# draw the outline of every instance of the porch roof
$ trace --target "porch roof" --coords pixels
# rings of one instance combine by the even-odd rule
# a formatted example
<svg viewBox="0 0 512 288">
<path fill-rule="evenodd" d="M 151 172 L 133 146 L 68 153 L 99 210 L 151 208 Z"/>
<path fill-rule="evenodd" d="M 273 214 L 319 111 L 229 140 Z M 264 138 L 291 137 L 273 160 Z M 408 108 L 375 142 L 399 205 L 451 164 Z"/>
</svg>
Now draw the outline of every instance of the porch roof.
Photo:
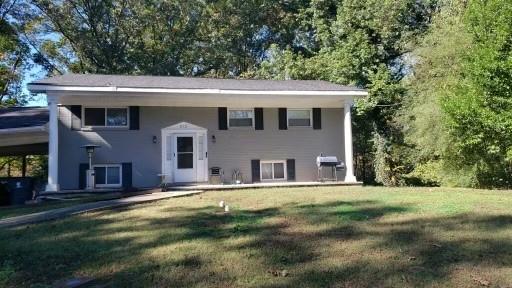
<svg viewBox="0 0 512 288">
<path fill-rule="evenodd" d="M 55 86 L 64 87 L 97 87 L 120 88 L 140 88 L 153 89 L 157 88 L 166 89 L 210 89 L 231 90 L 254 91 L 365 91 L 355 86 L 347 86 L 335 84 L 326 81 L 314 80 L 265 80 L 243 79 L 225 79 L 211 78 L 189 77 L 153 76 L 104 75 L 96 74 L 66 74 L 35 81 L 29 84 L 31 91 L 36 92 L 44 92 L 51 89 Z"/>
</svg>

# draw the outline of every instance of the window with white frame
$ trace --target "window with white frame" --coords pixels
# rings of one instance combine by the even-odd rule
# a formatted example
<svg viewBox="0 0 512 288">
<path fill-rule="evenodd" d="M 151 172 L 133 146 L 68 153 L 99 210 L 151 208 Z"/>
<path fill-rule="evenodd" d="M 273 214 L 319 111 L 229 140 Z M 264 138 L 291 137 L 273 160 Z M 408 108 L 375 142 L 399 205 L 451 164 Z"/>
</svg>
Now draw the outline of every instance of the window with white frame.
<svg viewBox="0 0 512 288">
<path fill-rule="evenodd" d="M 229 127 L 253 127 L 254 123 L 254 113 L 253 109 L 229 109 L 228 112 L 228 121 Z"/>
<path fill-rule="evenodd" d="M 288 109 L 287 112 L 288 123 L 288 127 L 311 127 L 312 125 L 312 109 Z"/>
<path fill-rule="evenodd" d="M 97 187 L 121 187 L 122 183 L 122 166 L 118 164 L 100 164 L 92 166 L 95 172 L 95 183 Z"/>
<path fill-rule="evenodd" d="M 286 180 L 287 177 L 286 172 L 286 161 L 277 160 L 277 161 L 273 160 L 271 161 L 260 161 L 260 173 L 261 179 L 262 181 L 281 180 Z"/>
<path fill-rule="evenodd" d="M 84 107 L 83 115 L 84 121 L 83 127 L 128 127 L 128 107 L 111 107 L 107 108 L 103 107 Z"/>
</svg>

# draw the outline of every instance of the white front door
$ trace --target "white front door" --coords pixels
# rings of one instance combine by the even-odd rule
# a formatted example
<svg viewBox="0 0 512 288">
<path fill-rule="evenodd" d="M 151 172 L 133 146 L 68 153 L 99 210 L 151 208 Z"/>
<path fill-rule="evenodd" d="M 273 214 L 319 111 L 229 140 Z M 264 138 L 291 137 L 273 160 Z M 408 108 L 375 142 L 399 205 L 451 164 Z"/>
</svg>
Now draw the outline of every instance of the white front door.
<svg viewBox="0 0 512 288">
<path fill-rule="evenodd" d="M 174 156 L 173 166 L 174 182 L 196 182 L 197 165 L 196 158 L 197 153 L 196 150 L 197 145 L 196 142 L 196 134 L 174 134 L 173 137 L 173 158 Z"/>
</svg>

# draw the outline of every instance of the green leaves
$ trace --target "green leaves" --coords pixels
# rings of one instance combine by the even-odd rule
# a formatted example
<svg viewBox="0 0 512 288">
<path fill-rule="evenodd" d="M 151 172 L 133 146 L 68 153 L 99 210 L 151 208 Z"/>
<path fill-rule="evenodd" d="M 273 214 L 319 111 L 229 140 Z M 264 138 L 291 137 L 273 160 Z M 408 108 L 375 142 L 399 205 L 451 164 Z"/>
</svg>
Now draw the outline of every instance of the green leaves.
<svg viewBox="0 0 512 288">
<path fill-rule="evenodd" d="M 461 57 L 461 70 L 458 76 L 459 80 L 442 99 L 442 107 L 447 116 L 446 126 L 454 147 L 449 150 L 453 155 L 450 159 L 455 163 L 468 166 L 475 166 L 478 180 L 477 185 L 482 186 L 500 187 L 512 185 L 512 177 L 510 173 L 512 137 L 512 46 L 510 45 L 512 37 L 512 25 L 510 21 L 512 14 L 512 4 L 505 0 L 494 0 L 490 1 L 475 1 L 471 2 L 464 16 L 463 23 L 470 36 L 471 44 Z"/>
<path fill-rule="evenodd" d="M 50 45 L 38 45 L 42 59 L 53 61 L 75 72 L 159 75 L 205 75 L 223 77 L 238 76 L 247 71 L 253 71 L 265 56 L 270 44 L 274 43 L 282 49 L 294 41 L 296 32 L 300 22 L 293 17 L 305 4 L 300 0 L 278 2 L 271 0 L 234 1 L 230 0 L 212 1 L 193 0 L 189 1 L 170 0 L 160 1 L 84 1 L 80 0 L 60 1 L 41 0 L 33 2 L 33 10 L 44 15 L 38 27 L 50 31 L 43 35 L 37 35 L 38 39 L 47 38 L 49 32 L 56 36 L 49 39 Z"/>
<path fill-rule="evenodd" d="M 27 95 L 22 92 L 21 85 L 23 77 L 23 73 L 29 68 L 28 63 L 29 49 L 25 42 L 21 38 L 17 30 L 17 26 L 20 25 L 23 19 L 17 19 L 17 9 L 20 9 L 20 5 L 17 5 L 16 1 L 2 1 L 0 8 L 0 107 L 18 105 L 23 105 L 26 101 Z"/>
</svg>

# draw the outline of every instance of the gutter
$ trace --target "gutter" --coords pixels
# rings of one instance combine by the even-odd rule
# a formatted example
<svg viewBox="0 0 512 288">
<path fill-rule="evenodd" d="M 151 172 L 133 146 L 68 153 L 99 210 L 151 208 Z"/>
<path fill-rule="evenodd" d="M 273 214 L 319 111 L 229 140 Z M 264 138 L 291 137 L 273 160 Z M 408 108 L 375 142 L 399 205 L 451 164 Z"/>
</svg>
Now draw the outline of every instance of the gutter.
<svg viewBox="0 0 512 288">
<path fill-rule="evenodd" d="M 16 128 L 0 129 L 0 135 L 7 134 L 27 133 L 40 132 L 48 132 L 47 125 L 43 125 L 41 126 L 24 127 Z"/>
</svg>

